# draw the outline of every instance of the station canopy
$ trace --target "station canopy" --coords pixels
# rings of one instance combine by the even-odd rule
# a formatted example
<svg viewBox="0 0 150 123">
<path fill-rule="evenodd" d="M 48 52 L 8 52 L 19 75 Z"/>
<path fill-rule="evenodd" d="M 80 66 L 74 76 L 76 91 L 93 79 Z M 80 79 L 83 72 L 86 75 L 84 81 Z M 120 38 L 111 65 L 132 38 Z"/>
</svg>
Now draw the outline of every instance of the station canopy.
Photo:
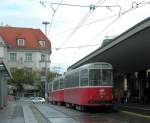
<svg viewBox="0 0 150 123">
<path fill-rule="evenodd" d="M 129 72 L 140 71 L 148 69 L 150 69 L 150 25 L 150 17 L 148 18 L 137 24 L 120 35 L 112 40 L 112 42 L 105 46 L 96 50 L 79 61 L 68 68 L 69 69 L 74 69 L 80 66 L 88 63 L 97 62 L 106 62 L 111 63 L 115 71 L 122 72 Z"/>
</svg>

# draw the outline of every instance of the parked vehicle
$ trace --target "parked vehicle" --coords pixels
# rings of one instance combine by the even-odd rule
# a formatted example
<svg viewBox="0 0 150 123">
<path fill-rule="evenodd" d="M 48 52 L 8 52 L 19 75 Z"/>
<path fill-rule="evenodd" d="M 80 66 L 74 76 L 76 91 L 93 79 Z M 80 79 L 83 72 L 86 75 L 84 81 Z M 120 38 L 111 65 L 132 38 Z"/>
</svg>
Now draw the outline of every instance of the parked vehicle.
<svg viewBox="0 0 150 123">
<path fill-rule="evenodd" d="M 35 104 L 37 103 L 41 103 L 44 104 L 46 102 L 44 98 L 40 97 L 30 97 L 30 98 L 25 101 L 27 101 L 31 102 Z"/>
</svg>

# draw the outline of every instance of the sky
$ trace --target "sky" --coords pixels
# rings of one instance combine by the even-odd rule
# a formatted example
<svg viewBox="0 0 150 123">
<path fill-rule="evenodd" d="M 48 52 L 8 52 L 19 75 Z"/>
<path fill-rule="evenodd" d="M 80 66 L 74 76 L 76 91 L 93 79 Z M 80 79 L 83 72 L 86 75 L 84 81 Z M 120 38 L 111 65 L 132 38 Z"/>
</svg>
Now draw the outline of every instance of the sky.
<svg viewBox="0 0 150 123">
<path fill-rule="evenodd" d="M 50 23 L 47 28 L 47 35 L 51 42 L 52 46 L 51 62 L 51 66 L 53 66 L 56 68 L 61 68 L 61 67 L 65 69 L 69 66 L 75 63 L 101 46 L 102 41 L 107 38 L 111 38 L 119 35 L 141 21 L 149 17 L 150 15 L 150 0 L 1 0 L 0 9 L 0 25 L 3 26 L 8 25 L 18 27 L 36 28 L 41 29 L 45 34 L 45 28 L 42 22 L 45 21 L 51 22 Z"/>
</svg>

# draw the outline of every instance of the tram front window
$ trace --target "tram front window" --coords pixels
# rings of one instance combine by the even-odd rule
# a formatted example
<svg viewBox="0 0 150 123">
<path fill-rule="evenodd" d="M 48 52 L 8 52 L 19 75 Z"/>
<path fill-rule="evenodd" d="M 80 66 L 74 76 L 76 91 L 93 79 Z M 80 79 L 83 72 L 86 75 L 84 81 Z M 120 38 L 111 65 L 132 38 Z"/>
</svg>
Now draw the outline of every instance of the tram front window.
<svg viewBox="0 0 150 123">
<path fill-rule="evenodd" d="M 112 85 L 112 71 L 108 69 L 91 69 L 89 72 L 89 82 L 90 86 L 105 86 Z"/>
</svg>

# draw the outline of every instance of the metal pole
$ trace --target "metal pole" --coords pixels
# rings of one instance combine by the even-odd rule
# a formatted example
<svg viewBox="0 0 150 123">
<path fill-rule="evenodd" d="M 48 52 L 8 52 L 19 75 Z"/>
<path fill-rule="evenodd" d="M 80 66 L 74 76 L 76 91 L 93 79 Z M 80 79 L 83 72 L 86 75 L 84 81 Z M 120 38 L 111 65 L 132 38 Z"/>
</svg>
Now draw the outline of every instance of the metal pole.
<svg viewBox="0 0 150 123">
<path fill-rule="evenodd" d="M 48 59 L 45 59 L 44 63 L 45 61 L 45 98 L 47 102 L 48 98 L 48 94 L 47 96 L 48 90 L 48 84 L 47 80 L 48 82 L 47 71 L 47 65 Z M 47 37 L 47 25 L 50 24 L 49 22 L 45 21 L 46 22 L 41 23 L 45 25 L 45 34 Z M 47 58 L 48 58 L 48 57 L 47 56 Z"/>
</svg>

